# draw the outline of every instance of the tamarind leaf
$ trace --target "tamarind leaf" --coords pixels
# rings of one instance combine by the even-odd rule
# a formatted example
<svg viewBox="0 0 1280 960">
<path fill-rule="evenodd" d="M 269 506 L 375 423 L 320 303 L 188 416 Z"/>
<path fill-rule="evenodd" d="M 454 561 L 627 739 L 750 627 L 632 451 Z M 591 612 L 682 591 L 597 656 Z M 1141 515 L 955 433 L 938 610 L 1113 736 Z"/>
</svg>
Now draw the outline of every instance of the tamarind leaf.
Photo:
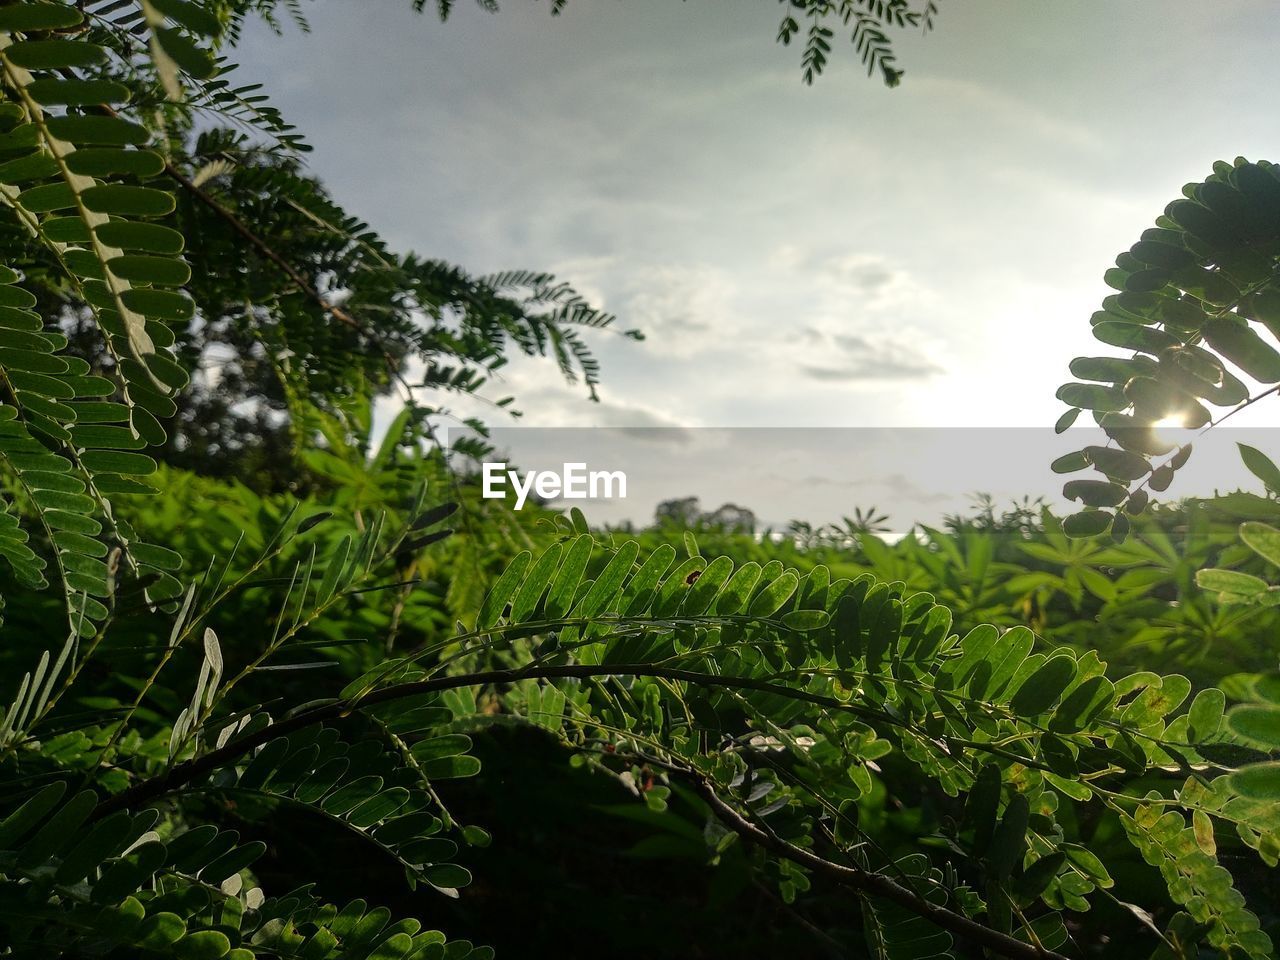
<svg viewBox="0 0 1280 960">
<path fill-rule="evenodd" d="M 766 587 L 752 600 L 749 609 L 749 615 L 753 617 L 769 617 L 779 611 L 792 596 L 799 584 L 799 577 L 791 571 L 787 571 Z"/>
<path fill-rule="evenodd" d="M 543 552 L 532 566 L 520 585 L 511 604 L 510 621 L 515 624 L 525 621 L 535 610 L 543 595 L 550 585 L 560 562 L 562 547 L 560 543 L 553 543 Z"/>
<path fill-rule="evenodd" d="M 494 626 L 502 616 L 507 605 L 519 587 L 532 559 L 531 551 L 522 551 L 514 557 L 487 594 L 477 617 L 476 628 L 482 630 Z"/>
<path fill-rule="evenodd" d="M 992 875 L 999 879 L 1007 879 L 1021 861 L 1027 846 L 1027 831 L 1030 821 L 1030 806 L 1027 797 L 1020 793 L 1015 793 L 1007 805 L 1003 814 L 993 832 L 986 854 L 986 859 Z"/>
<path fill-rule="evenodd" d="M 1020 716 L 1031 717 L 1041 714 L 1054 705 L 1077 674 L 1077 664 L 1073 657 L 1063 654 L 1051 657 L 1021 684 L 1010 700 L 1010 708 Z"/>
<path fill-rule="evenodd" d="M 1263 750 L 1273 750 L 1280 749 L 1280 707 L 1260 704 L 1243 704 L 1234 707 L 1225 714 L 1225 724 L 1228 731 L 1248 744 Z"/>
<path fill-rule="evenodd" d="M 1280 469 L 1270 458 L 1255 447 L 1242 443 L 1237 444 L 1242 460 L 1248 470 L 1261 480 L 1269 491 L 1280 492 Z"/>
<path fill-rule="evenodd" d="M 1269 802 L 1280 801 L 1280 760 L 1243 766 L 1228 776 L 1231 788 L 1241 796 L 1252 800 Z"/>
<path fill-rule="evenodd" d="M 552 582 L 545 606 L 548 617 L 554 618 L 564 616 L 568 611 L 572 603 L 579 584 L 589 562 L 593 545 L 593 539 L 588 533 L 575 538 L 569 545 L 562 563 Z"/>
</svg>

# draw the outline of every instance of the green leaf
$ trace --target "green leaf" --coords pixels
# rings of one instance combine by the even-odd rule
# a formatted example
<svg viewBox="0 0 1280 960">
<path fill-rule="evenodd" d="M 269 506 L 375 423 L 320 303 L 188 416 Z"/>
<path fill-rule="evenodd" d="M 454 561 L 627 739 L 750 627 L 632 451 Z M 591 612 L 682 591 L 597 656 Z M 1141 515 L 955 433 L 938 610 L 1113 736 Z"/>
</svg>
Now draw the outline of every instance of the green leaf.
<svg viewBox="0 0 1280 960">
<path fill-rule="evenodd" d="M 826 611 L 818 610 L 792 610 L 784 614 L 781 619 L 782 625 L 788 629 L 800 632 L 812 631 L 826 626 L 830 621 L 830 616 Z"/>
<path fill-rule="evenodd" d="M 175 255 L 182 252 L 184 245 L 184 237 L 177 231 L 163 225 L 122 221 L 114 221 L 95 227 L 95 235 L 106 245 L 119 248 L 146 251 L 151 253 Z"/>
<path fill-rule="evenodd" d="M 173 956 L 179 960 L 219 960 L 231 951 L 231 943 L 226 934 L 215 930 L 202 930 L 187 935 L 172 948 Z"/>
<path fill-rule="evenodd" d="M 980 624 L 968 632 L 960 642 L 959 647 L 962 655 L 948 667 L 957 687 L 967 683 L 979 665 L 987 660 L 1000 638 L 1000 630 L 991 624 Z"/>
<path fill-rule="evenodd" d="M 1080 501 L 1087 506 L 1098 507 L 1118 505 L 1125 500 L 1128 494 L 1127 488 L 1121 484 L 1094 480 L 1073 480 L 1064 485 L 1063 494 L 1067 499 Z"/>
<path fill-rule="evenodd" d="M 1071 361 L 1069 368 L 1072 375 L 1084 380 L 1100 381 L 1106 383 L 1123 385 L 1136 376 L 1149 375 L 1159 368 L 1151 359 L 1144 357 L 1123 358 L 1113 357 L 1077 357 Z"/>
<path fill-rule="evenodd" d="M 77 424 L 98 423 L 114 423 L 127 422 L 129 415 L 129 407 L 123 404 L 111 402 L 89 402 L 78 402 L 72 405 L 76 411 Z"/>
<path fill-rule="evenodd" d="M 1242 443 L 1237 443 L 1241 457 L 1247 469 L 1263 482 L 1268 490 L 1280 494 L 1280 470 L 1272 460 L 1255 447 Z"/>
<path fill-rule="evenodd" d="M 35 296 L 21 287 L 7 286 L 0 286 L 0 307 L 9 308 L 4 311 L 6 317 L 16 320 L 33 315 L 26 313 L 18 313 L 14 311 L 25 311 L 37 304 Z M 29 329 L 25 324 L 19 323 L 17 329 Z"/>
<path fill-rule="evenodd" d="M 729 579 L 716 599 L 715 612 L 719 615 L 732 615 L 741 611 L 754 591 L 761 577 L 762 566 L 752 560 L 741 566 Z"/>
<path fill-rule="evenodd" d="M 156 40 L 165 53 L 184 71 L 196 79 L 207 79 L 215 72 L 216 64 L 212 54 L 207 50 L 200 47 L 179 29 L 173 28 L 160 28 L 155 31 Z"/>
<path fill-rule="evenodd" d="M 142 476 L 154 473 L 157 469 L 157 463 L 149 457 L 141 454 L 120 451 L 90 450 L 82 454 L 80 459 L 84 467 L 92 472 L 113 473 L 127 475 Z"/>
<path fill-rule="evenodd" d="M 164 844 L 154 840 L 142 843 L 104 869 L 101 877 L 92 889 L 91 900 L 99 904 L 117 903 L 142 888 L 164 863 L 165 853 Z"/>
<path fill-rule="evenodd" d="M 511 562 L 497 580 L 482 604 L 476 623 L 477 629 L 484 630 L 494 626 L 502 616 L 506 607 L 518 588 L 531 562 L 532 554 L 528 551 L 521 551 Z"/>
<path fill-rule="evenodd" d="M 1057 398 L 1070 406 L 1098 411 L 1117 411 L 1125 409 L 1130 405 L 1122 390 L 1112 387 L 1107 387 L 1094 384 L 1068 383 L 1061 386 L 1056 393 Z"/>
<path fill-rule="evenodd" d="M 1212 419 L 1210 413 L 1190 395 L 1166 381 L 1148 377 L 1136 377 L 1124 386 L 1125 394 L 1133 402 L 1137 415 L 1154 421 L 1169 417 L 1176 417 L 1185 428 L 1195 429 L 1204 426 Z"/>
<path fill-rule="evenodd" d="M 434 864 L 423 873 L 426 879 L 434 885 L 448 889 L 456 888 L 468 885 L 471 881 L 471 874 L 464 868 L 456 864 L 446 864 Z"/>
<path fill-rule="evenodd" d="M 121 299 L 126 306 L 147 317 L 168 321 L 181 321 L 190 319 L 194 314 L 194 302 L 182 293 L 145 288 L 133 288 L 122 292 Z M 136 378 L 141 383 L 147 382 L 140 378 Z"/>
<path fill-rule="evenodd" d="M 1244 319 L 1233 317 L 1212 317 L 1204 324 L 1203 333 L 1209 345 L 1254 379 L 1265 384 L 1280 382 L 1280 353 L 1262 339 Z"/>
<path fill-rule="evenodd" d="M 395 787 L 384 791 L 360 804 L 348 813 L 345 818 L 351 825 L 360 829 L 368 829 L 394 814 L 409 801 L 411 794 L 405 787 Z"/>
<path fill-rule="evenodd" d="M 127 841 L 135 826 L 134 818 L 128 812 L 120 811 L 97 822 L 85 836 L 78 840 L 70 852 L 64 857 L 55 874 L 58 883 L 73 884 L 82 879 L 120 849 Z"/>
<path fill-rule="evenodd" d="M 1201 690 L 1193 700 L 1188 713 L 1188 740 L 1193 743 L 1200 743 L 1217 732 L 1222 719 L 1225 705 L 1225 695 L 1222 690 L 1215 688 L 1207 688 Z"/>
<path fill-rule="evenodd" d="M 1061 456 L 1052 462 L 1051 468 L 1054 473 L 1063 474 L 1085 469 L 1090 466 L 1090 461 L 1082 450 Z"/>
<path fill-rule="evenodd" d="M 1001 796 L 1002 781 L 999 766 L 989 763 L 982 767 L 969 792 L 965 808 L 964 825 L 974 831 L 974 852 L 980 856 L 986 853 L 996 826 L 999 801 Z"/>
<path fill-rule="evenodd" d="M 554 619 L 562 617 L 567 613 L 574 599 L 579 584 L 589 562 L 594 542 L 592 536 L 584 534 L 571 541 L 559 570 L 553 580 L 545 605 L 545 610 L 548 617 Z"/>
<path fill-rule="evenodd" d="M 50 240 L 63 243 L 88 243 L 92 238 L 88 227 L 79 215 L 50 218 L 46 219 L 42 225 L 42 233 Z"/>
<path fill-rule="evenodd" d="M 511 623 L 523 623 L 538 606 L 538 603 L 550 584 L 558 566 L 561 555 L 561 545 L 554 543 L 543 552 L 525 578 L 511 603 Z"/>
<path fill-rule="evenodd" d="M 190 0 L 150 0 L 152 7 L 176 23 L 189 29 L 196 33 L 208 36 L 217 36 L 221 30 L 221 24 L 216 15 Z"/>
<path fill-rule="evenodd" d="M 1206 568 L 1196 572 L 1196 582 L 1202 589 L 1228 594 L 1234 594 L 1246 597 L 1256 596 L 1265 593 L 1269 586 L 1267 582 L 1255 576 L 1231 570 L 1215 568 Z"/>
<path fill-rule="evenodd" d="M 149 951 L 160 951 L 179 940 L 187 931 L 186 922 L 177 914 L 165 911 L 148 915 L 137 929 L 136 938 L 139 946 Z"/>
<path fill-rule="evenodd" d="M 4 49 L 3 57 L 16 65 L 33 70 L 52 70 L 85 67 L 99 63 L 106 58 L 106 51 L 98 45 L 80 40 L 49 39 L 20 41 Z"/>
<path fill-rule="evenodd" d="M 128 101 L 131 92 L 125 85 L 110 80 L 90 79 L 46 79 L 33 80 L 25 89 L 27 93 L 39 103 L 47 105 L 77 105 L 121 104 Z"/>
<path fill-rule="evenodd" d="M 701 616 L 707 612 L 730 576 L 734 569 L 733 560 L 726 556 L 721 556 L 709 563 L 687 593 L 681 606 L 681 613 L 688 616 Z"/>
<path fill-rule="evenodd" d="M 1076 844 L 1067 843 L 1062 845 L 1060 849 L 1065 853 L 1068 861 L 1082 872 L 1099 887 L 1106 888 L 1113 886 L 1113 881 L 1100 858 L 1084 847 Z"/>
<path fill-rule="evenodd" d="M 1074 538 L 1089 538 L 1106 532 L 1109 528 L 1113 519 L 1113 515 L 1105 510 L 1090 510 L 1067 516 L 1062 522 L 1063 531 L 1068 536 Z"/>
<path fill-rule="evenodd" d="M 1080 412 L 1080 408 L 1073 407 L 1060 416 L 1055 424 L 1054 430 L 1057 435 L 1063 433 L 1073 425 L 1078 417 Z"/>
<path fill-rule="evenodd" d="M 340 817 L 368 799 L 375 796 L 381 789 L 384 782 L 382 776 L 368 775 L 344 784 L 322 801 L 320 805 L 323 811 L 334 816 Z"/>
<path fill-rule="evenodd" d="M 1070 692 L 1055 711 L 1049 723 L 1050 729 L 1061 733 L 1073 733 L 1083 729 L 1113 702 L 1115 696 L 1114 685 L 1105 676 L 1098 675 L 1086 679 Z"/>
<path fill-rule="evenodd" d="M 1024 898 L 1033 899 L 1039 896 L 1055 878 L 1066 861 L 1066 856 L 1063 852 L 1057 851 L 1035 861 L 1026 871 L 1017 885 L 1017 892 Z"/>
<path fill-rule="evenodd" d="M 82 22 L 83 17 L 79 10 L 61 3 L 38 2 L 36 3 L 15 3 L 0 8 L 0 31 L 11 32 L 25 32 L 71 28 Z"/>
<path fill-rule="evenodd" d="M 1150 472 L 1150 465 L 1146 458 L 1125 450 L 1095 445 L 1084 447 L 1083 452 L 1100 472 L 1111 478 L 1122 481 L 1131 481 L 1143 478 Z"/>
<path fill-rule="evenodd" d="M 366 956 L 365 960 L 405 960 L 414 948 L 414 938 L 407 933 L 402 931 L 393 934 L 382 941 Z M 434 886 L 448 887 L 448 884 L 441 883 Z M 456 886 L 464 885 L 458 882 Z"/>
<path fill-rule="evenodd" d="M 267 848 L 266 844 L 260 841 L 253 841 L 232 849 L 215 858 L 199 871 L 200 881 L 216 886 L 229 877 L 248 867 L 265 853 Z"/>
<path fill-rule="evenodd" d="M 108 146 L 123 146 L 144 144 L 150 139 L 150 132 L 139 124 L 117 117 L 90 115 L 69 115 L 49 118 L 46 123 L 52 136 L 78 144 L 88 144 Z"/>
<path fill-rule="evenodd" d="M 16 185 L 57 176 L 59 172 L 59 165 L 53 157 L 45 153 L 36 152 L 0 163 L 0 182 Z M 5 282 L 16 282 L 16 278 Z"/>
<path fill-rule="evenodd" d="M 1015 675 L 1033 648 L 1035 639 L 1031 630 L 1022 625 L 1007 630 L 999 639 L 985 663 L 986 668 L 974 672 L 969 681 L 969 694 L 977 698 L 994 698 L 999 696 Z"/>
<path fill-rule="evenodd" d="M 1229 776 L 1229 782 L 1234 791 L 1243 797 L 1250 800 L 1268 802 L 1280 801 L 1280 760 L 1244 766 Z"/>
<path fill-rule="evenodd" d="M 1051 657 L 1024 681 L 1010 700 L 1010 708 L 1020 716 L 1030 718 L 1043 713 L 1055 704 L 1063 692 L 1076 677 L 1077 663 L 1073 657 L 1065 654 Z"/>
<path fill-rule="evenodd" d="M 673 546 L 666 543 L 658 545 L 627 584 L 626 592 L 628 598 L 623 610 L 624 615 L 630 616 L 638 615 L 649 609 L 655 597 L 658 584 L 678 554 Z"/>
<path fill-rule="evenodd" d="M 799 584 L 799 577 L 793 571 L 787 571 L 758 593 L 750 604 L 749 613 L 751 617 L 767 618 L 773 616 L 789 600 Z"/>
<path fill-rule="evenodd" d="M 172 193 L 151 188 L 118 184 L 108 184 L 87 188 L 81 195 L 85 206 L 94 211 L 119 216 L 156 218 L 166 216 L 174 210 L 176 202 Z"/>
<path fill-rule="evenodd" d="M 352 536 L 348 534 L 343 536 L 330 555 L 316 594 L 316 601 L 318 605 L 326 604 L 332 597 L 346 568 L 352 542 Z"/>
<path fill-rule="evenodd" d="M 1246 704 L 1233 707 L 1226 715 L 1226 727 L 1230 732 L 1250 745 L 1265 750 L 1280 750 L 1280 706 Z"/>
<path fill-rule="evenodd" d="M 631 540 L 622 544 L 600 573 L 575 610 L 575 614 L 584 617 L 594 617 L 605 611 L 617 596 L 626 578 L 630 574 L 639 550 L 637 541 Z"/>
<path fill-rule="evenodd" d="M 1124 348 L 1156 355 L 1165 350 L 1178 347 L 1182 344 L 1178 339 L 1160 330 L 1134 323 L 1108 320 L 1095 324 L 1092 329 L 1095 338 L 1107 344 Z M 1122 409 L 1129 404 L 1121 390 L 1115 390 L 1121 397 L 1121 407 L 1109 407 L 1114 410 Z"/>
<path fill-rule="evenodd" d="M 696 537 L 692 531 L 685 530 L 682 535 L 683 543 L 688 557 L 692 558 L 700 556 L 700 552 Z"/>
<path fill-rule="evenodd" d="M 468 778 L 477 775 L 481 768 L 481 762 L 478 758 L 467 755 L 461 755 L 433 760 L 423 765 L 423 771 L 429 780 Z"/>
<path fill-rule="evenodd" d="M 1280 566 L 1280 530 L 1265 523 L 1254 521 L 1248 521 L 1240 525 L 1239 532 L 1242 540 L 1256 553 L 1274 565 Z"/>
<path fill-rule="evenodd" d="M 18 849 L 14 844 L 43 820 L 46 815 L 56 806 L 66 792 L 67 786 L 66 781 L 56 781 L 44 787 L 29 798 L 0 823 L 0 849 Z"/>
<path fill-rule="evenodd" d="M 53 183 L 30 188 L 19 195 L 18 204 L 27 211 L 34 213 L 43 213 L 73 208 L 76 204 L 76 195 L 69 185 L 62 183 Z"/>
<path fill-rule="evenodd" d="M 171 550 L 152 544 L 139 541 L 134 541 L 130 546 L 130 553 L 140 563 L 169 571 L 179 571 L 182 566 L 182 559 L 179 554 Z"/>
<path fill-rule="evenodd" d="M 132 176 L 144 179 L 156 176 L 164 170 L 164 159 L 154 151 L 138 149 L 122 149 L 110 147 L 87 147 L 78 150 L 65 159 L 68 167 L 73 172 L 89 176 L 102 178 L 124 176 Z M 130 225 L 117 223 L 113 226 L 128 226 Z M 112 226 L 104 223 L 103 227 Z"/>
<path fill-rule="evenodd" d="M 470 737 L 464 734 L 447 734 L 441 736 L 422 740 L 412 746 L 409 751 L 417 761 L 425 763 L 433 760 L 463 755 L 469 752 L 472 747 L 472 741 Z"/>
<path fill-rule="evenodd" d="M 1014 869 L 1021 861 L 1025 852 L 1027 843 L 1026 835 L 1030 819 L 1030 805 L 1025 795 L 1016 792 L 1010 800 L 1000 821 L 993 834 L 986 856 L 993 875 L 1001 879 L 1008 878 Z"/>
<path fill-rule="evenodd" d="M 653 602 L 650 612 L 654 617 L 668 617 L 676 613 L 688 589 L 698 578 L 706 565 L 706 560 L 700 556 L 689 557 L 667 576 L 659 588 Z"/>
</svg>

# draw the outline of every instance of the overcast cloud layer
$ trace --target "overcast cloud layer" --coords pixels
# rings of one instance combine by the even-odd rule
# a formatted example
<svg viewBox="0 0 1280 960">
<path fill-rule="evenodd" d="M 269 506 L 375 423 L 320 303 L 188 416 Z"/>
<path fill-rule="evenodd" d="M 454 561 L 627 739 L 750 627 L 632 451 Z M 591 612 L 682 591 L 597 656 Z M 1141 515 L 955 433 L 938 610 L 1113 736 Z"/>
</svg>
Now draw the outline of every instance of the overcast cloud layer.
<svg viewBox="0 0 1280 960">
<path fill-rule="evenodd" d="M 410 12 L 408 0 L 329 0 L 308 6 L 314 32 L 251 30 L 238 56 L 316 147 L 311 164 L 342 202 L 399 246 L 484 271 L 513 267 L 551 269 L 650 338 L 642 345 L 606 335 L 593 339 L 604 364 L 603 403 L 590 405 L 546 363 L 514 363 L 502 387 L 518 394 L 530 424 L 549 426 L 1044 426 L 1062 411 L 1053 394 L 1072 356 L 1098 352 L 1086 321 L 1106 292 L 1101 275 L 1188 181 L 1204 178 L 1216 158 L 1280 158 L 1272 91 L 1280 88 L 1280 21 L 1270 0 L 1082 0 L 1053 4 L 1024 0 L 942 0 L 936 33 L 898 41 L 905 82 L 895 91 L 865 78 L 848 48 L 812 89 L 800 82 L 799 51 L 772 42 L 782 7 L 767 0 L 571 0 L 563 17 L 551 18 L 546 3 L 508 0 L 496 17 L 462 2 L 448 25 Z"/>
</svg>

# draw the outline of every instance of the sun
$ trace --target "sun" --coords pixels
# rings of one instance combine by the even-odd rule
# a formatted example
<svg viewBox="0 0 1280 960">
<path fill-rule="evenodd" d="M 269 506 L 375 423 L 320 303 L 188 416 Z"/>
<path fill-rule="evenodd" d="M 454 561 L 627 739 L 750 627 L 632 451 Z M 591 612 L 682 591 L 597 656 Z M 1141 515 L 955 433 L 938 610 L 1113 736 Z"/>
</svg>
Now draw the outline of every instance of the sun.
<svg viewBox="0 0 1280 960">
<path fill-rule="evenodd" d="M 1174 429 L 1182 429 L 1186 428 L 1186 418 L 1180 414 L 1170 414 L 1155 422 L 1153 426 L 1157 428 Z"/>
</svg>

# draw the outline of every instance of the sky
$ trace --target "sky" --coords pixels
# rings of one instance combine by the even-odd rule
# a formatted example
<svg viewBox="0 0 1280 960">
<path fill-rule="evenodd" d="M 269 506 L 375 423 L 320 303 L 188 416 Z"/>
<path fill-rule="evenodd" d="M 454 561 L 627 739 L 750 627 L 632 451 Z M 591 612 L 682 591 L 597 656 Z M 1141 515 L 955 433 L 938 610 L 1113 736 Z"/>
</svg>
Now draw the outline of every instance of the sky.
<svg viewBox="0 0 1280 960">
<path fill-rule="evenodd" d="M 411 12 L 408 0 L 320 0 L 305 7 L 312 31 L 250 29 L 238 53 L 244 79 L 258 80 L 315 147 L 308 164 L 349 210 L 367 221 L 396 248 L 456 262 L 477 273 L 516 267 L 550 270 L 648 337 L 643 344 L 606 334 L 590 338 L 603 366 L 602 402 L 592 405 L 547 362 L 513 362 L 494 394 L 515 393 L 528 425 L 548 427 L 1047 427 L 1064 408 L 1053 396 L 1073 356 L 1110 352 L 1090 338 L 1088 319 L 1108 291 L 1101 276 L 1189 181 L 1203 179 L 1217 158 L 1280 159 L 1273 91 L 1280 88 L 1280 23 L 1271 0 L 1072 0 L 941 0 L 934 33 L 897 36 L 902 85 L 892 90 L 867 77 L 850 47 L 837 44 L 829 70 L 811 87 L 802 84 L 798 50 L 773 41 L 783 8 L 770 0 L 570 0 L 562 16 L 551 18 L 546 0 L 505 0 L 496 16 L 460 0 L 448 24 Z"/>
</svg>

